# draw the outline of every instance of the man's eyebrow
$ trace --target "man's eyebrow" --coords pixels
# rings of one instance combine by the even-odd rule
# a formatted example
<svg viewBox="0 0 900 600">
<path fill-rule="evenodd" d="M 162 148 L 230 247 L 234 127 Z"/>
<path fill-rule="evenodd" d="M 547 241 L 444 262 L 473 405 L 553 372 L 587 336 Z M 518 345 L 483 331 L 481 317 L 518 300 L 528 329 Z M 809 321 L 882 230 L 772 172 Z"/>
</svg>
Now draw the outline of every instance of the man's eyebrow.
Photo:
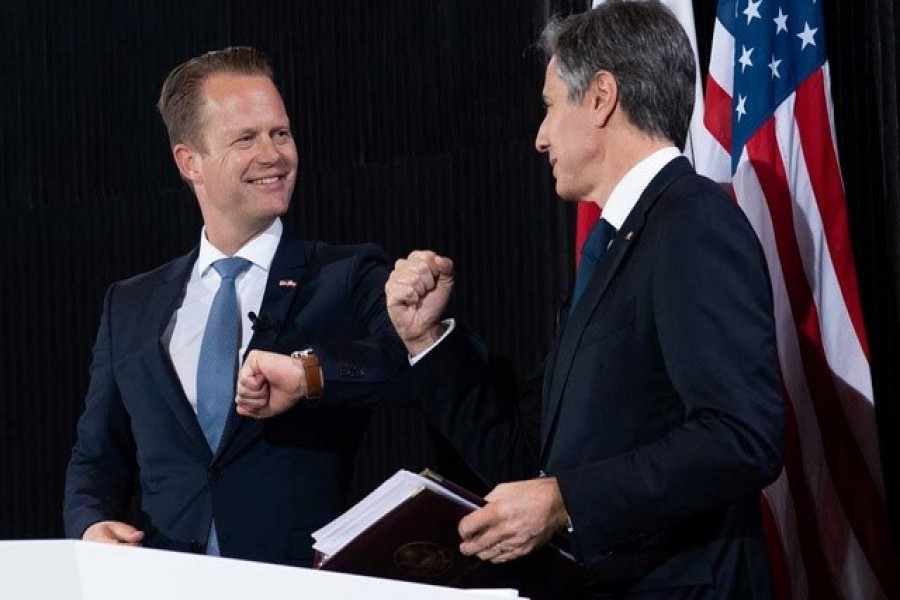
<svg viewBox="0 0 900 600">
<path fill-rule="evenodd" d="M 249 127 L 244 127 L 240 128 L 226 129 L 226 134 L 229 136 L 239 136 L 247 134 L 251 134 L 255 133 L 254 129 Z"/>
</svg>

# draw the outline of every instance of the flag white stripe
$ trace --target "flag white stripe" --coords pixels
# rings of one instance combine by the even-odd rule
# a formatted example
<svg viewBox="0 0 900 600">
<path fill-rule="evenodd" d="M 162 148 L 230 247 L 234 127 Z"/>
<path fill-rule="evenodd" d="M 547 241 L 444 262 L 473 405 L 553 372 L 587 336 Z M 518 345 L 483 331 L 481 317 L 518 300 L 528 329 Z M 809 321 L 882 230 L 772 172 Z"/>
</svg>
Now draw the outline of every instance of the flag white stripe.
<svg viewBox="0 0 900 600">
<path fill-rule="evenodd" d="M 730 32 L 716 19 L 714 28 L 711 55 L 714 59 L 710 61 L 709 74 L 725 92 L 729 97 L 733 96 L 734 56 L 734 39 Z M 720 58 L 729 56 L 730 60 L 724 60 Z"/>
<path fill-rule="evenodd" d="M 695 147 L 697 138 L 705 129 L 702 121 L 704 109 L 698 50 L 695 28 L 695 22 L 692 3 L 681 0 L 662 0 L 664 4 L 674 13 L 684 29 L 690 42 L 693 51 L 696 74 L 695 83 L 695 103 L 684 151 L 685 156 L 694 164 L 695 160 Z"/>
<path fill-rule="evenodd" d="M 835 158 L 840 156 L 837 146 L 837 138 L 835 124 L 834 107 L 830 92 L 831 88 L 830 65 L 826 62 L 823 68 L 823 73 L 825 96 L 827 100 L 826 104 L 829 123 L 829 130 L 834 154 Z M 844 185 L 842 172 L 838 168 L 838 174 L 841 179 L 841 185 Z"/>
<path fill-rule="evenodd" d="M 730 149 L 724 148 L 704 126 L 702 130 L 694 139 L 693 145 L 695 160 L 694 166 L 698 173 L 720 183 L 731 181 L 731 157 L 729 153 Z M 734 41 L 733 37 L 721 24 L 717 18 L 715 23 L 711 57 L 726 56 L 731 57 L 731 61 L 711 60 L 709 74 L 730 98 L 733 92 L 733 67 Z"/>
<path fill-rule="evenodd" d="M 807 572 L 802 557 L 795 508 L 791 498 L 790 484 L 784 469 L 778 479 L 763 492 L 774 518 L 779 532 L 779 539 L 786 562 L 791 588 L 791 597 L 797 599 L 810 598 L 807 579 Z"/>
</svg>

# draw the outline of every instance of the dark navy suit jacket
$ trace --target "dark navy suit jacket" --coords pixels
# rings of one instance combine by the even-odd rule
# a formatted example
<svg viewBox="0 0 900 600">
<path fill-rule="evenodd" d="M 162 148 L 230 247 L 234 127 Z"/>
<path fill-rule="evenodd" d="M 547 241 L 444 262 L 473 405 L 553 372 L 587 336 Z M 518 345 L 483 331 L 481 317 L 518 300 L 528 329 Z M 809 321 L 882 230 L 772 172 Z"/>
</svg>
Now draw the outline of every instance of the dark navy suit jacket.
<svg viewBox="0 0 900 600">
<path fill-rule="evenodd" d="M 406 362 L 406 356 L 386 314 L 383 288 L 389 269 L 387 258 L 375 245 L 335 246 L 283 237 L 273 260 L 260 313 L 261 321 L 248 347 L 287 352 L 312 346 L 320 357 L 326 381 L 323 400 L 313 407 L 299 406 L 278 417 L 262 421 L 230 415 L 218 450 L 213 456 L 185 395 L 161 338 L 182 298 L 198 249 L 155 270 L 112 285 L 108 291 L 93 354 L 91 381 L 67 473 L 64 510 L 66 534 L 79 539 L 87 527 L 100 520 L 127 520 L 127 509 L 135 485 L 139 485 L 140 511 L 134 525 L 145 531 L 144 546 L 204 553 L 211 520 L 215 517 L 222 556 L 308 566 L 312 557 L 310 533 L 343 511 L 350 465 L 364 419 L 364 408 L 386 394 L 385 385 Z"/>
<path fill-rule="evenodd" d="M 491 483 L 535 476 L 539 470 L 556 477 L 575 529 L 571 541 L 577 555 L 589 569 L 588 595 L 620 597 L 767 598 L 772 592 L 758 504 L 759 491 L 780 473 L 783 414 L 781 387 L 777 364 L 771 293 L 765 259 L 754 232 L 738 206 L 717 185 L 695 174 L 685 158 L 669 163 L 650 183 L 602 258 L 582 298 L 562 326 L 556 344 L 539 373 L 528 382 L 521 401 L 502 396 L 489 382 L 486 364 L 464 331 L 455 331 L 407 374 L 426 413 L 465 455 L 470 465 Z"/>
</svg>

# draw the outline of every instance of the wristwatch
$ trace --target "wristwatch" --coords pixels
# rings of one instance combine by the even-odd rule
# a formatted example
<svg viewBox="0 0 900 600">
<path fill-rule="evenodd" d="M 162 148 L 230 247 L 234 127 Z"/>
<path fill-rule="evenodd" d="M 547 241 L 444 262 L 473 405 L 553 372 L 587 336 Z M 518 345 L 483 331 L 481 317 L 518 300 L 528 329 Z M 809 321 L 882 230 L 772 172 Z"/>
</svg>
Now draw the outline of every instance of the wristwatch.
<svg viewBox="0 0 900 600">
<path fill-rule="evenodd" d="M 312 348 L 292 352 L 291 357 L 299 360 L 304 371 L 306 379 L 307 388 L 306 399 L 312 400 L 316 400 L 320 398 L 322 393 L 324 383 L 322 370 L 319 361 Z"/>
</svg>

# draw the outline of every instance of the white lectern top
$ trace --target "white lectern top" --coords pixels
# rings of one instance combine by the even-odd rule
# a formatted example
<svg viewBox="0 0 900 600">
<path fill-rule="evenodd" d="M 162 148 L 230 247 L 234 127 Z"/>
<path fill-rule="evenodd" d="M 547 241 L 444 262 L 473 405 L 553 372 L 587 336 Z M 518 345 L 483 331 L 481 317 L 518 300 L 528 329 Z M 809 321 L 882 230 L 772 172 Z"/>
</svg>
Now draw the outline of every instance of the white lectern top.
<svg viewBox="0 0 900 600">
<path fill-rule="evenodd" d="M 318 600 L 396 600 L 400 599 L 431 600 L 474 600 L 490 598 L 520 598 L 513 590 L 463 590 L 223 558 L 69 540 L 0 542 L 0 598 L 7 600 L 273 600 L 313 599 Z"/>
</svg>

